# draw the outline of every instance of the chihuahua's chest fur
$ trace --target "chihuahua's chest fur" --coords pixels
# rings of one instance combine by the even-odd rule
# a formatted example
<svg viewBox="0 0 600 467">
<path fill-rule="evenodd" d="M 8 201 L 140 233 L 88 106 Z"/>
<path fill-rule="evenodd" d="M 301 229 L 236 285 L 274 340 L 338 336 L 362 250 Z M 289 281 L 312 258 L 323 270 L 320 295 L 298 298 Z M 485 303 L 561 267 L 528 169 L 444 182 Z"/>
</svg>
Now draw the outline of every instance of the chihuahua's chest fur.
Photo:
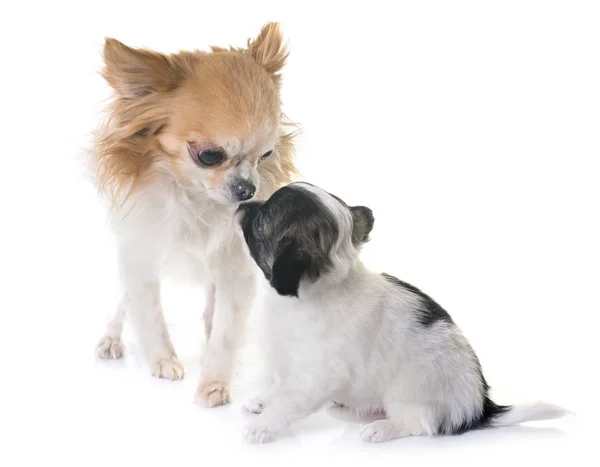
<svg viewBox="0 0 600 467">
<path fill-rule="evenodd" d="M 206 284 L 216 281 L 215 274 L 225 273 L 224 269 L 237 268 L 251 268 L 252 264 L 244 249 L 241 233 L 234 222 L 235 206 L 222 206 L 201 195 L 194 196 L 193 190 L 188 191 L 174 184 L 166 186 L 156 185 L 138 193 L 131 199 L 129 211 L 125 217 L 118 214 L 113 217 L 119 241 L 126 244 L 135 243 L 134 249 L 139 249 L 154 263 L 160 275 L 179 281 Z M 124 206 L 119 213 L 127 212 Z"/>
</svg>

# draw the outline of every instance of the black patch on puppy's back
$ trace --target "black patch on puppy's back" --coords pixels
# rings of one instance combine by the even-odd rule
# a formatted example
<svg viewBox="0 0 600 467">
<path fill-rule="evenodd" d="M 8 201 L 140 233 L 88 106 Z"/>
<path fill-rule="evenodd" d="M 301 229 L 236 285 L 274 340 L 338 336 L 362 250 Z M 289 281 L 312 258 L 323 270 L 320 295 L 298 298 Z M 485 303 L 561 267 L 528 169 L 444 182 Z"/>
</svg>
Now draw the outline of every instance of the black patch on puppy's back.
<svg viewBox="0 0 600 467">
<path fill-rule="evenodd" d="M 386 273 L 382 273 L 382 276 L 389 282 L 407 290 L 418 296 L 421 300 L 421 305 L 417 311 L 416 309 L 418 323 L 425 327 L 429 327 L 439 321 L 444 321 L 448 323 L 454 323 L 449 313 L 429 296 L 416 287 L 397 278 Z"/>
<path fill-rule="evenodd" d="M 490 388 L 483 374 L 480 362 L 474 351 L 469 344 L 469 348 L 475 361 L 476 366 L 476 370 L 483 385 L 482 389 L 481 412 L 476 414 L 472 414 L 471 418 L 466 418 L 457 424 L 449 416 L 443 415 L 437 430 L 437 434 L 442 435 L 460 435 L 469 431 L 487 428 L 493 425 L 494 419 L 512 409 L 512 406 L 500 405 L 494 402 L 489 395 Z M 381 274 L 388 282 L 405 289 L 420 297 L 422 305 L 417 311 L 418 315 L 417 320 L 423 327 L 428 327 L 440 321 L 444 321 L 448 323 L 453 323 L 453 321 L 448 313 L 430 297 L 414 286 L 386 273 Z"/>
</svg>

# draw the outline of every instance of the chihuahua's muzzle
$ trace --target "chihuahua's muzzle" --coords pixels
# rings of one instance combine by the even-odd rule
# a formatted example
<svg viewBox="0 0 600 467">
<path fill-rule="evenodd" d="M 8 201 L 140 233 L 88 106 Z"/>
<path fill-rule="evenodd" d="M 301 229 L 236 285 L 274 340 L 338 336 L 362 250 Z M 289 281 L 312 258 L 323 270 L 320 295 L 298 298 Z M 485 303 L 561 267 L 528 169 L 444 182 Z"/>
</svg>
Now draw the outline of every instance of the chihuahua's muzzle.
<svg viewBox="0 0 600 467">
<path fill-rule="evenodd" d="M 242 179 L 236 179 L 231 185 L 231 190 L 233 194 L 238 201 L 246 201 L 252 198 L 256 192 L 256 188 L 255 184 L 248 180 Z"/>
</svg>

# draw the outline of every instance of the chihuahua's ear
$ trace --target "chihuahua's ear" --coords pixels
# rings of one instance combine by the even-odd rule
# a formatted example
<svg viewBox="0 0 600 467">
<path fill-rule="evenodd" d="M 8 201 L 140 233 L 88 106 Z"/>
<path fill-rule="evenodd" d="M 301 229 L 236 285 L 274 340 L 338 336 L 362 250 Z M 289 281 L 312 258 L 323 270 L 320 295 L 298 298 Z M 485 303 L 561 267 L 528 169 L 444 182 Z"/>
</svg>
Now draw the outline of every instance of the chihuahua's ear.
<svg viewBox="0 0 600 467">
<path fill-rule="evenodd" d="M 129 98 L 137 98 L 160 92 L 164 92 L 174 89 L 184 76 L 184 63 L 175 55 L 169 56 L 150 50 L 130 47 L 113 38 L 106 38 L 103 51 L 104 66 L 103 75 L 108 84 L 122 97 Z"/>
<path fill-rule="evenodd" d="M 273 265 L 270 284 L 279 294 L 285 296 L 298 297 L 298 292 L 300 280 L 304 277 L 315 278 L 318 274 L 318 270 L 311 257 L 307 254 L 301 251 L 296 241 L 293 240 L 288 243 L 278 253 Z"/>
<path fill-rule="evenodd" d="M 263 26 L 259 35 L 253 40 L 248 41 L 247 53 L 260 65 L 265 68 L 267 72 L 274 74 L 278 73 L 284 66 L 289 53 L 283 43 L 282 35 L 280 30 L 279 23 L 269 22 Z"/>
<path fill-rule="evenodd" d="M 369 241 L 369 236 L 374 226 L 374 216 L 372 211 L 370 208 L 363 206 L 354 206 L 350 208 L 352 214 L 353 222 L 352 240 L 355 245 L 360 245 Z"/>
</svg>

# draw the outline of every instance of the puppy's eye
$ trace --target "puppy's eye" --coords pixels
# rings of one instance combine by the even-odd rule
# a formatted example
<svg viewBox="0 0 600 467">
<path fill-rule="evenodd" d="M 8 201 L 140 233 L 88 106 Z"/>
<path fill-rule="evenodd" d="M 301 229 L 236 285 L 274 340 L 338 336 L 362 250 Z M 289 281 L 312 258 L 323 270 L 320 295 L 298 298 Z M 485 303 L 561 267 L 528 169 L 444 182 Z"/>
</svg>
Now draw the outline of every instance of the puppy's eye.
<svg viewBox="0 0 600 467">
<path fill-rule="evenodd" d="M 208 166 L 214 166 L 221 163 L 226 158 L 223 152 L 217 149 L 209 149 L 207 150 L 202 150 L 198 152 L 197 157 L 198 161 L 203 165 Z"/>
<path fill-rule="evenodd" d="M 273 151 L 274 150 L 271 150 L 267 152 L 261 156 L 261 160 L 263 160 L 267 158 L 271 155 L 272 155 Z"/>
<path fill-rule="evenodd" d="M 260 213 L 256 216 L 256 220 L 255 223 L 257 232 L 262 232 L 263 230 L 262 212 L 258 212 Z"/>
</svg>

